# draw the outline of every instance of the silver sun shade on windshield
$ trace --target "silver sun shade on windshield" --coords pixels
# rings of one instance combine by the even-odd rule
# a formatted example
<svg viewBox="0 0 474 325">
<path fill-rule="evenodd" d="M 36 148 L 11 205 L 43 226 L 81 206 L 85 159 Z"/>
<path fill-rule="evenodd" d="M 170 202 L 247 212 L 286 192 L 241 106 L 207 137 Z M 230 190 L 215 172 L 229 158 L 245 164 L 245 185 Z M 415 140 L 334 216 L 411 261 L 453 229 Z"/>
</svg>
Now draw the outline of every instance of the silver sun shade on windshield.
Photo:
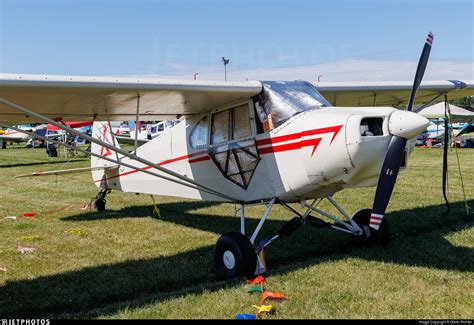
<svg viewBox="0 0 474 325">
<path fill-rule="evenodd" d="M 277 127 L 293 116 L 304 111 L 311 109 L 332 106 L 317 90 L 311 83 L 303 81 L 262 81 L 263 88 L 263 92 L 259 95 L 255 97 L 255 106 L 261 122 L 266 124 L 271 117 L 271 125 L 270 129 Z"/>
</svg>

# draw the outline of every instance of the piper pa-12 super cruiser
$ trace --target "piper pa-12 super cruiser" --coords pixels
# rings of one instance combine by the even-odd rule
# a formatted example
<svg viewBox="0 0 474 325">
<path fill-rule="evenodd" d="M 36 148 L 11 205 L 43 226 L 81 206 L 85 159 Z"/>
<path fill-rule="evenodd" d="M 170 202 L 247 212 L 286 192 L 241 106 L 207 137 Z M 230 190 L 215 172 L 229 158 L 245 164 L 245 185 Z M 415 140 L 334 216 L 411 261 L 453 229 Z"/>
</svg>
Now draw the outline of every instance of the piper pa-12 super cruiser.
<svg viewBox="0 0 474 325">
<path fill-rule="evenodd" d="M 229 82 L 187 81 L 122 78 L 21 75 L 0 75 L 0 124 L 45 122 L 91 141 L 91 167 L 83 169 L 92 172 L 93 182 L 101 190 L 95 201 L 96 210 L 105 210 L 105 197 L 111 190 L 240 204 L 241 229 L 221 235 L 216 244 L 214 258 L 216 270 L 226 278 L 259 273 L 256 238 L 275 204 L 287 206 L 295 215 L 266 245 L 305 224 L 346 232 L 361 242 L 373 241 L 387 244 L 389 237 L 389 226 L 384 216 L 399 170 L 406 167 L 411 140 L 427 128 L 429 120 L 411 111 L 415 102 L 428 102 L 448 93 L 451 99 L 473 94 L 473 83 L 457 81 L 421 82 L 428 60 L 433 38 L 430 32 L 424 46 L 414 81 L 409 83 L 311 83 L 303 81 L 263 81 Z M 121 148 L 111 131 L 110 121 L 181 119 L 180 123 L 164 131 L 159 138 L 154 139 L 129 152 Z M 360 211 L 351 218 L 334 199 L 333 194 L 346 188 L 368 187 L 377 185 L 373 208 Z M 245 206 L 258 203 L 264 204 L 266 208 L 255 230 L 249 233 L 245 226 Z M 57 121 L 79 120 L 94 120 L 92 136 L 85 135 Z M 341 214 L 336 216 L 319 209 L 316 203 L 326 198 Z M 304 211 L 298 211 L 288 204 L 300 202 Z M 403 103 L 408 103 L 405 109 L 393 108 Z"/>
</svg>

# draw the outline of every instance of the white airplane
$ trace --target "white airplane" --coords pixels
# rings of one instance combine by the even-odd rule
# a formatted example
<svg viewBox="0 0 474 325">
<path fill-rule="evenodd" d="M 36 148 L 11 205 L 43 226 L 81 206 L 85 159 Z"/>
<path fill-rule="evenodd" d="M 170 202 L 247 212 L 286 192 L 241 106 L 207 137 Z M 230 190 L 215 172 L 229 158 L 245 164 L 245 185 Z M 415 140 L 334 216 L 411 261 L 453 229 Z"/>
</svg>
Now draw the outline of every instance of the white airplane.
<svg viewBox="0 0 474 325">
<path fill-rule="evenodd" d="M 21 130 L 20 132 L 11 128 L 7 128 L 0 136 L 0 147 L 5 150 L 7 143 L 19 143 L 24 142 L 26 143 L 34 137 L 30 135 L 21 131 L 35 132 L 46 128 L 46 125 L 42 125 L 35 127 L 28 124 L 23 125 L 18 125 L 15 127 Z"/>
<path fill-rule="evenodd" d="M 133 121 L 128 121 L 128 134 L 120 133 L 121 134 L 114 133 L 119 143 L 123 143 L 134 144 L 136 138 L 139 145 L 143 144 L 158 137 L 166 130 L 172 127 L 181 121 L 177 120 L 169 120 L 167 121 L 161 121 L 157 123 L 150 124 L 146 124 L 146 128 L 144 131 L 141 126 L 136 127 L 137 124 Z"/>
<path fill-rule="evenodd" d="M 443 140 L 444 138 L 445 130 L 444 125 L 444 121 L 434 121 L 430 120 L 429 123 L 428 127 L 422 133 L 416 137 L 416 143 L 419 145 L 423 145 L 429 140 Z"/>
<path fill-rule="evenodd" d="M 350 234 L 355 241 L 387 243 L 390 237 L 389 226 L 384 216 L 399 170 L 406 167 L 410 146 L 407 142 L 423 131 L 428 125 L 427 119 L 411 111 L 415 102 L 427 102 L 446 94 L 452 99 L 474 94 L 474 82 L 446 81 L 421 83 L 431 47 L 432 37 L 431 32 L 426 41 L 413 83 L 349 83 L 313 84 L 302 81 L 272 81 L 218 82 L 89 77 L 17 75 L 0 75 L 0 126 L 19 121 L 45 121 L 92 142 L 91 155 L 91 168 L 94 184 L 101 189 L 94 203 L 98 210 L 105 210 L 106 196 L 111 190 L 181 197 L 219 202 L 229 202 L 240 205 L 240 230 L 223 234 L 216 243 L 214 258 L 216 270 L 226 278 L 258 273 L 257 238 L 274 204 L 284 205 L 296 215 L 276 235 L 268 240 L 263 246 L 305 224 L 342 231 Z M 130 153 L 121 149 L 111 131 L 110 120 L 163 120 L 178 118 L 181 122 Z M 351 218 L 334 199 L 333 194 L 346 188 L 376 186 L 373 208 L 361 210 Z M 92 138 L 54 121 L 55 118 L 94 120 Z M 249 233 L 245 225 L 246 206 L 259 203 L 267 206 L 255 230 Z M 318 208 L 318 202 L 326 198 L 342 215 L 333 215 Z M 387 105 L 398 105 L 408 101 L 407 110 L 400 110 Z M 71 170 L 41 173 L 42 175 L 67 173 Z M 301 211 L 287 204 L 301 203 Z"/>
</svg>

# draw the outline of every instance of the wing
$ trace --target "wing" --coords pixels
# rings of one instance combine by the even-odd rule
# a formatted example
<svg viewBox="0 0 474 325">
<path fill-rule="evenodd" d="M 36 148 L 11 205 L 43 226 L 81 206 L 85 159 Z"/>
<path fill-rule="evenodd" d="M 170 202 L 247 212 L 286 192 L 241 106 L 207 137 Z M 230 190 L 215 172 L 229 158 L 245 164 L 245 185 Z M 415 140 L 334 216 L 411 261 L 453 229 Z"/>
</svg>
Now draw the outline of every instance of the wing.
<svg viewBox="0 0 474 325">
<path fill-rule="evenodd" d="M 14 142 L 18 143 L 19 142 L 23 142 L 27 140 L 28 138 L 20 133 L 19 132 L 17 136 L 13 135 L 7 135 L 9 136 L 4 135 L 0 135 L 0 141 L 10 142 Z"/>
<path fill-rule="evenodd" d="M 320 82 L 314 84 L 320 93 L 335 106 L 375 106 L 392 106 L 406 105 L 413 85 L 413 81 L 405 82 Z M 448 94 L 448 100 L 474 95 L 474 80 L 464 81 L 450 80 L 452 81 L 432 81 L 422 82 L 417 92 L 415 103 L 426 103 L 432 101 L 435 97 L 442 98 L 443 94 Z"/>
<path fill-rule="evenodd" d="M 0 98 L 46 116 L 70 121 L 87 120 L 134 120 L 137 112 L 137 105 L 139 104 L 140 120 L 161 120 L 183 115 L 192 115 L 202 113 L 222 105 L 236 101 L 247 99 L 260 93 L 262 89 L 261 83 L 257 81 L 241 82 L 222 82 L 166 80 L 129 78 L 91 77 L 0 74 Z M 8 122 L 31 121 L 27 116 L 0 102 L 0 121 Z"/>
</svg>

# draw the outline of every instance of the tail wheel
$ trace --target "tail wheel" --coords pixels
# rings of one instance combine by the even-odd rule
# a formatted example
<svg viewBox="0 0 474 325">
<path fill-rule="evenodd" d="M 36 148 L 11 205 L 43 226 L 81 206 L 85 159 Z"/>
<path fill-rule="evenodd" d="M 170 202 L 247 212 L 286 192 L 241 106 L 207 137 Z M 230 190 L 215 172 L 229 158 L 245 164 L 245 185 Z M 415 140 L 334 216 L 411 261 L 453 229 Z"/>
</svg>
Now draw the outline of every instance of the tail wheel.
<svg viewBox="0 0 474 325">
<path fill-rule="evenodd" d="M 233 231 L 223 234 L 216 243 L 214 254 L 214 263 L 216 271 L 222 276 L 228 279 L 243 276 L 250 277 L 254 275 L 256 269 L 257 257 L 253 246 L 247 237 L 238 232 Z"/>
<path fill-rule="evenodd" d="M 351 235 L 353 243 L 357 245 L 365 245 L 374 243 L 380 245 L 386 246 L 390 241 L 391 237 L 390 232 L 390 227 L 385 217 L 382 221 L 379 230 L 374 229 L 369 226 L 372 209 L 364 209 L 359 211 L 354 215 L 352 219 L 361 227 L 364 233 L 359 236 Z"/>
<path fill-rule="evenodd" d="M 94 199 L 94 206 L 97 212 L 105 211 L 106 203 L 106 197 L 111 191 L 111 189 L 105 188 L 103 188 Z"/>
<path fill-rule="evenodd" d="M 101 198 L 94 200 L 94 206 L 96 210 L 96 211 L 101 212 L 101 211 L 105 211 L 106 204 L 106 200 Z"/>
</svg>

